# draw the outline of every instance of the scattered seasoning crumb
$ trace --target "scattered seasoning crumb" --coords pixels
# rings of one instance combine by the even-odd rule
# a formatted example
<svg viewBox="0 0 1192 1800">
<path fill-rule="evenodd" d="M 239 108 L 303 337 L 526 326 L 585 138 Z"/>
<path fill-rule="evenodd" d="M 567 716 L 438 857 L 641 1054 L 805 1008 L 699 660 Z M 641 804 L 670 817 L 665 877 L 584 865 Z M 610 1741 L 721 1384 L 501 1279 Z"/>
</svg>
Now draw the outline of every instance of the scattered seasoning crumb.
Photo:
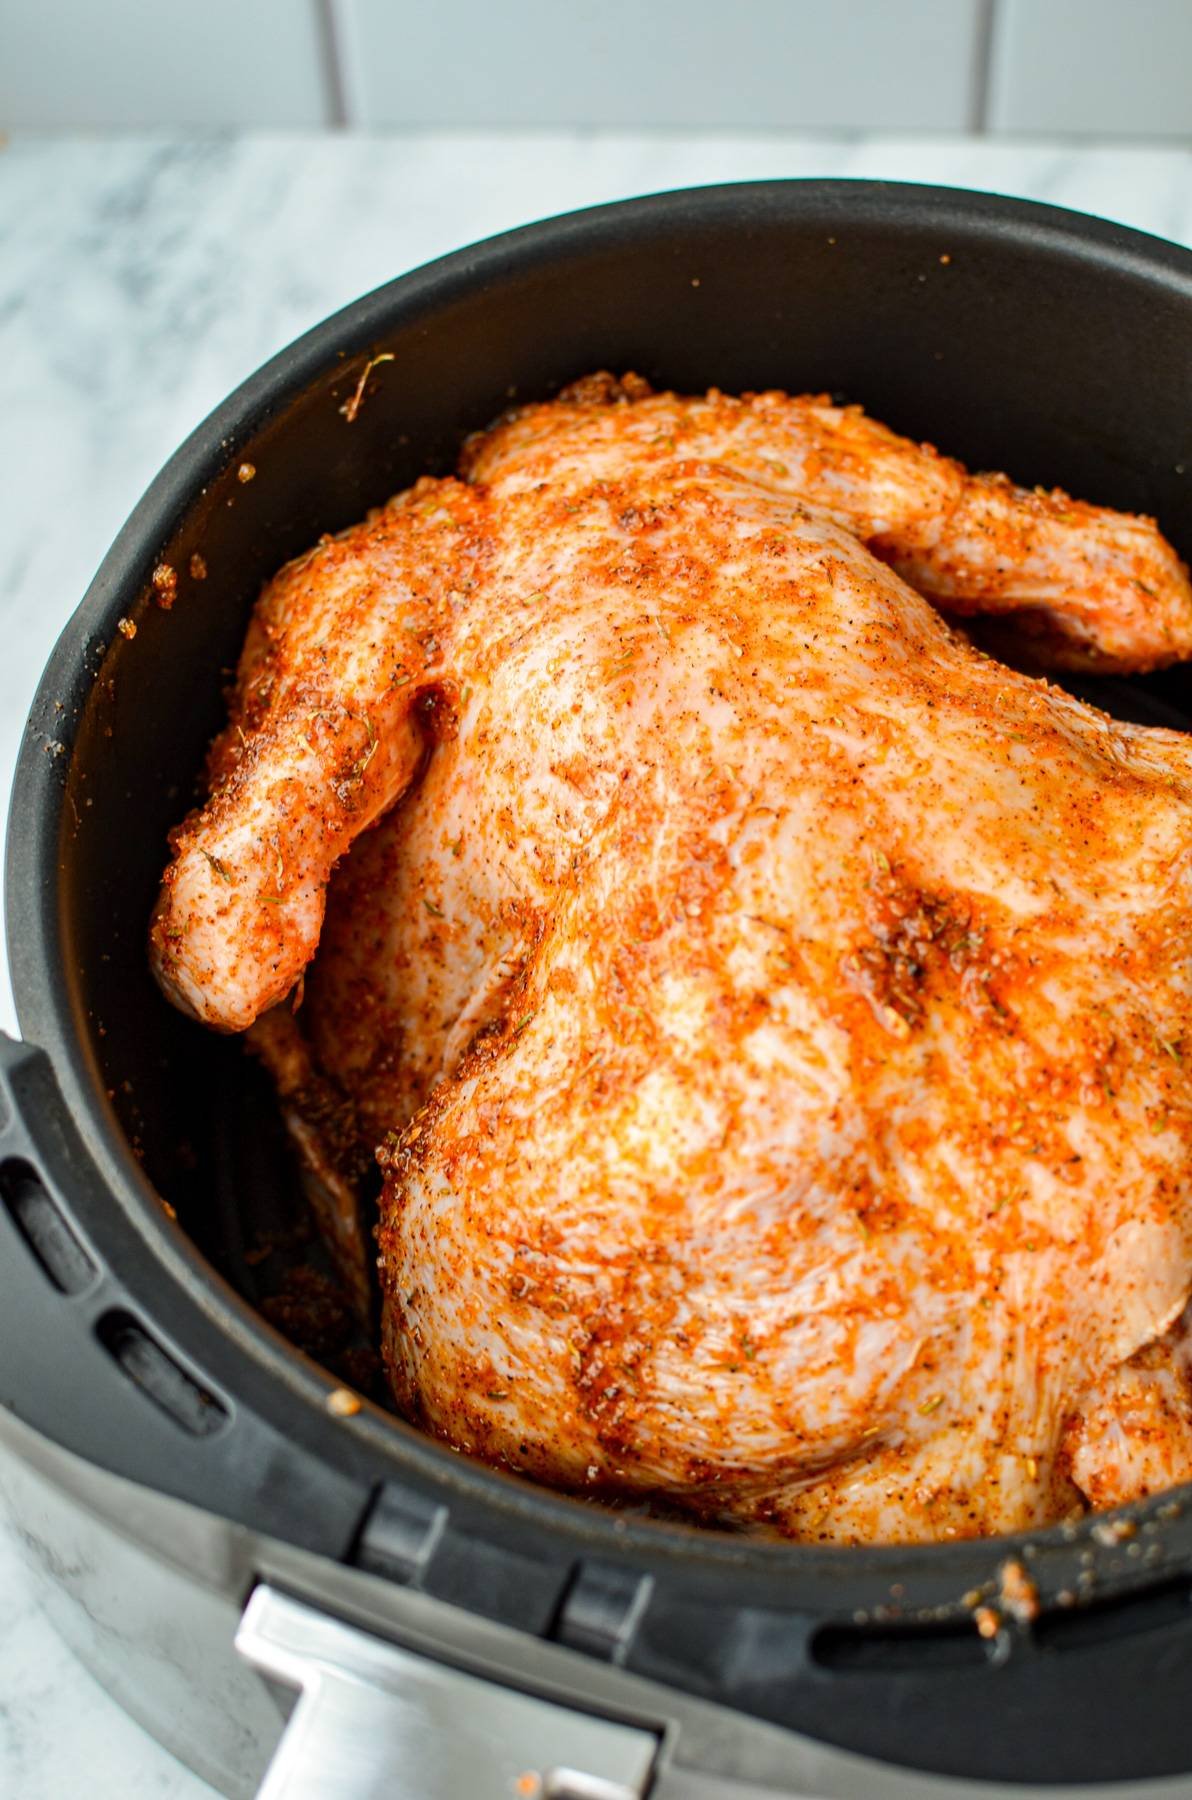
<svg viewBox="0 0 1192 1800">
<path fill-rule="evenodd" d="M 991 1640 L 996 1638 L 1001 1627 L 1001 1617 L 995 1609 L 987 1605 L 981 1605 L 974 1611 L 974 1620 L 979 1636 L 986 1640 Z"/>
<path fill-rule="evenodd" d="M 1013 1557 L 1003 1562 L 999 1571 L 1001 1591 L 1000 1600 L 1005 1612 L 1019 1624 L 1029 1624 L 1038 1616 L 1040 1608 L 1037 1585 L 1028 1573 L 1022 1562 Z"/>
<path fill-rule="evenodd" d="M 968 1610 L 973 1611 L 982 1604 L 982 1589 L 975 1588 L 967 1591 L 962 1597 L 962 1603 Z"/>
<path fill-rule="evenodd" d="M 886 1030 L 899 1040 L 907 1040 L 910 1035 L 910 1027 L 906 1019 L 894 1008 L 888 1005 L 881 1005 L 878 1010 L 880 1021 Z"/>
<path fill-rule="evenodd" d="M 242 484 L 247 484 L 255 478 L 257 471 L 255 465 L 250 461 L 246 460 L 240 464 L 237 470 L 237 480 Z"/>
<path fill-rule="evenodd" d="M 162 1210 L 171 1221 L 177 1222 L 177 1212 L 174 1206 L 168 1201 L 163 1199 L 160 1203 Z"/>
<path fill-rule="evenodd" d="M 199 552 L 194 552 L 189 559 L 189 572 L 192 578 L 197 581 L 202 581 L 206 579 L 208 574 L 208 566 L 203 556 Z"/>
<path fill-rule="evenodd" d="M 701 284 L 700 278 L 692 278 L 691 285 L 694 288 L 699 288 Z"/>
<path fill-rule="evenodd" d="M 1132 1519 L 1121 1519 L 1101 1519 L 1096 1521 L 1091 1528 L 1091 1535 L 1098 1544 L 1111 1547 L 1135 1537 L 1138 1525 Z"/>
<path fill-rule="evenodd" d="M 533 1771 L 527 1771 L 518 1776 L 514 1785 L 514 1790 L 519 1800 L 535 1800 L 541 1795 L 542 1787 L 541 1777 Z"/>
<path fill-rule="evenodd" d="M 950 253 L 944 253 L 939 256 L 939 261 L 941 264 L 946 266 L 950 264 L 952 259 Z"/>
<path fill-rule="evenodd" d="M 326 1400 L 327 1409 L 335 1416 L 343 1418 L 352 1417 L 361 1411 L 362 1403 L 358 1395 L 342 1386 L 331 1391 Z"/>
<path fill-rule="evenodd" d="M 178 579 L 177 572 L 169 562 L 162 561 L 153 570 L 151 579 L 156 602 L 164 610 L 169 610 L 173 605 L 177 596 Z"/>
<path fill-rule="evenodd" d="M 339 410 L 349 424 L 354 422 L 360 412 L 364 397 L 367 382 L 374 369 L 380 364 L 393 361 L 393 353 L 383 353 L 369 359 L 365 364 L 353 393 Z"/>
<path fill-rule="evenodd" d="M 124 637 L 131 640 L 136 637 L 137 631 L 136 623 L 127 617 L 121 616 L 117 622 L 117 628 Z"/>
</svg>

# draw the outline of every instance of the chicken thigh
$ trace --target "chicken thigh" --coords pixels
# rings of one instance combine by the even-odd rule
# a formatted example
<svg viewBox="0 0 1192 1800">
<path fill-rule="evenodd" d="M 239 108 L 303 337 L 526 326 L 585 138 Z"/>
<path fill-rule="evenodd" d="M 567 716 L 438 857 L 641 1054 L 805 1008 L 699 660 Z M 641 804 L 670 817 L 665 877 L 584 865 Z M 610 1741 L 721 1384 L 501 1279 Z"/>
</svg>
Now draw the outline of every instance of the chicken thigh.
<svg viewBox="0 0 1192 1800">
<path fill-rule="evenodd" d="M 838 1542 L 925 1539 L 1015 1529 L 1192 1475 L 1192 1414 L 1181 1316 L 1192 1284 L 1192 970 L 1183 944 L 1192 892 L 1192 749 L 1181 733 L 1126 725 L 979 652 L 938 611 L 1005 615 L 1038 665 L 1146 669 L 1192 653 L 1192 595 L 1183 569 L 1152 524 L 979 476 L 819 398 L 682 399 L 601 377 L 504 422 L 467 447 L 460 479 L 426 481 L 280 573 L 261 599 L 245 647 L 229 726 L 211 754 L 211 799 L 179 828 L 150 937 L 159 980 L 176 1003 L 221 1030 L 247 1029 L 276 1076 L 347 1269 L 361 1265 L 360 1174 L 374 1147 L 385 1173 L 379 1234 L 386 1362 L 400 1409 L 459 1448 L 571 1490 L 664 1498 L 709 1519 Z M 1139 1429 L 1139 1383 L 1157 1396 Z"/>
</svg>

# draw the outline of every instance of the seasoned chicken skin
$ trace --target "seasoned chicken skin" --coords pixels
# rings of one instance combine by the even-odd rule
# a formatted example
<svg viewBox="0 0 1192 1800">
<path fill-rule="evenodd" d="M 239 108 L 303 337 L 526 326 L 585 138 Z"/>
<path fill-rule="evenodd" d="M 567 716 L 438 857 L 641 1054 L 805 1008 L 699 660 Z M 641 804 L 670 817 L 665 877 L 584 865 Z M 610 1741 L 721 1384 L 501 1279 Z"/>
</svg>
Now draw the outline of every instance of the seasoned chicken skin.
<svg viewBox="0 0 1192 1800">
<path fill-rule="evenodd" d="M 556 402 L 525 409 L 468 446 L 459 480 L 426 481 L 283 571 L 262 597 L 246 644 L 229 728 L 213 749 L 211 799 L 179 828 L 151 933 L 158 976 L 174 1001 L 221 1030 L 253 1029 L 350 1241 L 361 1149 L 378 1146 L 385 1177 L 379 1234 L 386 1362 L 401 1409 L 460 1448 L 577 1491 L 664 1497 L 703 1516 L 819 1540 L 913 1540 L 1019 1528 L 1192 1474 L 1182 1315 L 1192 1282 L 1191 1116 L 1192 749 L 1180 733 L 1125 725 L 978 652 L 936 610 L 1006 615 L 1037 662 L 1072 668 L 1147 668 L 1192 653 L 1192 601 L 1185 572 L 1152 524 L 977 476 L 822 398 L 682 399 L 597 377 Z M 1160 1396 L 1137 1427 L 1140 1370 Z M 302 1008 L 277 1005 L 305 979 Z"/>
</svg>

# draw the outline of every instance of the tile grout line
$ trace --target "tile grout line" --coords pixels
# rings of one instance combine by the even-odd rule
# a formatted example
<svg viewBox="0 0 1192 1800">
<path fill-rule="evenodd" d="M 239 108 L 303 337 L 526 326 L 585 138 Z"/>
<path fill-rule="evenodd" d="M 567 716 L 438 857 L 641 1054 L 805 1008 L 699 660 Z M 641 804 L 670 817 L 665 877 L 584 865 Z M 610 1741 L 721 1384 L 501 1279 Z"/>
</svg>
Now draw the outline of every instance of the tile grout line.
<svg viewBox="0 0 1192 1800">
<path fill-rule="evenodd" d="M 328 127 L 341 131 L 354 123 L 345 66 L 345 35 L 340 7 L 336 0 L 314 0 L 328 115 Z"/>
<path fill-rule="evenodd" d="M 998 0 L 978 0 L 973 59 L 969 130 L 982 137 L 988 134 L 991 99 L 993 48 L 997 27 Z"/>
</svg>

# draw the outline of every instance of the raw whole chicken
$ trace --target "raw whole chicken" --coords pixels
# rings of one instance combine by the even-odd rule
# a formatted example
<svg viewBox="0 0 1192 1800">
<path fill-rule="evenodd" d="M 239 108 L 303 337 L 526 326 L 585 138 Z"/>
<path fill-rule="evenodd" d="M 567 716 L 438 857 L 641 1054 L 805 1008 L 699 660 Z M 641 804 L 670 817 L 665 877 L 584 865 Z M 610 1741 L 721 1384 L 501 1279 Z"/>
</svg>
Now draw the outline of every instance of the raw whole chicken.
<svg viewBox="0 0 1192 1800">
<path fill-rule="evenodd" d="M 157 976 L 173 1002 L 220 1031 L 245 1031 L 272 1070 L 345 1273 L 367 1301 L 361 1197 L 374 1151 L 384 1172 L 378 1235 L 386 1365 L 401 1412 L 462 1450 L 575 1492 L 665 1502 L 713 1522 L 826 1542 L 929 1540 L 1026 1528 L 1192 1477 L 1192 1358 L 1182 1317 L 1192 1283 L 1192 738 L 1114 721 L 1055 686 L 995 661 L 941 615 L 991 615 L 1000 642 L 1038 669 L 1142 671 L 1192 654 L 1192 595 L 1185 570 L 1152 523 L 978 475 L 824 398 L 653 395 L 638 379 L 601 376 L 511 416 L 466 446 L 458 479 L 427 479 L 281 571 L 262 596 L 248 632 L 228 727 L 212 748 L 209 801 L 178 827 L 150 935 Z"/>
</svg>

